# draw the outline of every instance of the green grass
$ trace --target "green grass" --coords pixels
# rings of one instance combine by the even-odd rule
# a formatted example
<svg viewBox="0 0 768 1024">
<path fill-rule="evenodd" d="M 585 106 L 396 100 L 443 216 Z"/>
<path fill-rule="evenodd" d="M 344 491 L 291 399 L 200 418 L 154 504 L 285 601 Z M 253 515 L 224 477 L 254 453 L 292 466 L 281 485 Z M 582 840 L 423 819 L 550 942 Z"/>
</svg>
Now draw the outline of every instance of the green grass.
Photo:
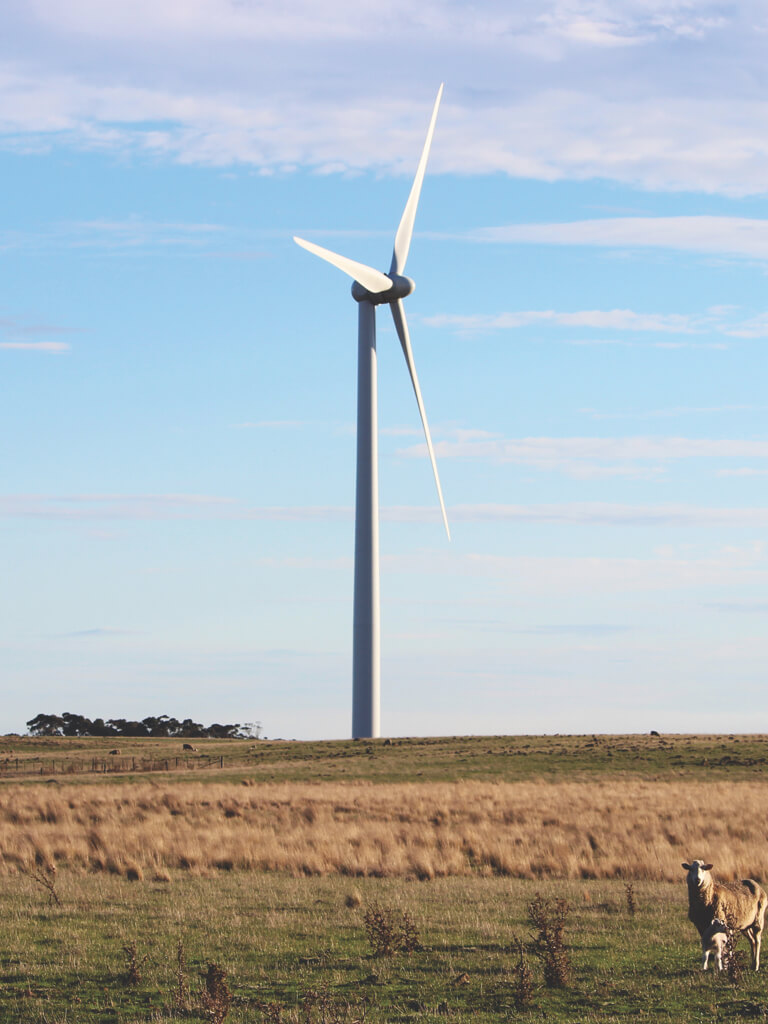
<svg viewBox="0 0 768 1024">
<path fill-rule="evenodd" d="M 377 782 L 483 780 L 515 781 L 533 778 L 589 778 L 597 774 L 628 774 L 659 779 L 670 778 L 742 779 L 759 777 L 768 768 L 768 736 L 663 736 L 633 735 L 627 736 L 555 736 L 404 738 L 390 740 L 302 742 L 289 741 L 195 740 L 197 752 L 184 755 L 181 740 L 5 737 L 0 743 L 0 780 L 19 781 L 15 763 L 28 772 L 26 778 L 58 777 L 70 767 L 88 766 L 95 757 L 108 768 L 124 766 L 131 758 L 170 762 L 175 777 L 222 781 L 246 777 L 273 781 L 366 780 Z M 115 778 L 115 772 L 70 775 L 71 780 L 94 781 Z M 147 774 L 122 771 L 120 778 L 147 778 Z M 118 746 L 121 757 L 109 758 L 108 751 Z"/>
<path fill-rule="evenodd" d="M 736 988 L 723 976 L 700 972 L 698 937 L 686 918 L 685 885 L 635 884 L 637 914 L 630 916 L 622 883 L 543 883 L 473 878 L 417 883 L 396 880 L 294 879 L 276 875 L 246 875 L 232 872 L 205 879 L 176 875 L 171 883 L 134 883 L 105 875 L 76 876 L 59 873 L 61 907 L 49 906 L 46 893 L 27 876 L 5 878 L 0 898 L 3 939 L 0 960 L 0 1020 L 22 1024 L 173 1021 L 177 946 L 182 939 L 187 956 L 191 1004 L 183 1019 L 202 1022 L 199 994 L 207 961 L 225 966 L 235 1002 L 226 1020 L 238 1024 L 269 1019 L 322 1021 L 321 1010 L 302 1015 L 301 1004 L 308 991 L 323 992 L 338 1006 L 325 1011 L 330 1020 L 340 1004 L 366 1002 L 369 1022 L 504 1021 L 515 1018 L 532 1022 L 688 1022 L 767 1018 L 768 1004 L 762 979 L 747 971 Z M 571 906 L 565 933 L 574 968 L 572 985 L 563 991 L 544 988 L 538 962 L 529 954 L 537 985 L 532 1007 L 518 1012 L 514 1002 L 514 938 L 531 939 L 526 907 L 537 891 L 545 897 L 566 896 Z M 417 924 L 423 949 L 378 960 L 372 956 L 363 925 L 363 909 L 373 901 L 409 913 Z M 135 941 L 139 957 L 149 954 L 138 986 L 128 985 L 126 947 Z M 360 897 L 360 906 L 347 907 L 347 897 Z M 263 1016 L 266 1004 L 272 1004 L 271 1018 Z"/>
<path fill-rule="evenodd" d="M 49 906 L 46 890 L 27 875 L 4 876 L 0 895 L 0 1021 L 15 1024 L 132 1024 L 178 1020 L 205 1021 L 199 997 L 207 962 L 224 966 L 235 1001 L 226 1019 L 230 1024 L 337 1024 L 359 1018 L 363 1000 L 369 1024 L 526 1021 L 567 1024 L 768 1020 L 768 998 L 762 978 L 747 971 L 738 986 L 712 972 L 700 972 L 698 936 L 686 918 L 685 884 L 635 883 L 637 914 L 630 915 L 621 881 L 563 882 L 474 877 L 415 882 L 393 879 L 302 878 L 220 871 L 204 878 L 177 872 L 170 883 L 134 882 L 106 874 L 76 875 L 60 869 L 56 883 L 62 906 Z M 401 782 L 414 781 L 641 778 L 701 780 L 703 802 L 708 780 L 760 779 L 768 763 L 768 736 L 550 736 L 315 742 L 196 741 L 198 764 L 223 757 L 225 766 L 170 772 L 172 779 Z M 27 762 L 27 776 L 0 775 L 0 780 L 40 783 L 50 777 L 86 783 L 146 781 L 166 774 L 66 774 L 66 766 L 100 757 L 118 745 L 124 758 L 174 758 L 182 753 L 180 740 L 33 739 L 8 736 L 0 742 L 0 757 Z M 546 898 L 565 896 L 571 905 L 565 934 L 573 961 L 573 980 L 567 990 L 546 989 L 538 961 L 528 952 L 537 987 L 530 1008 L 515 1007 L 515 938 L 532 941 L 525 908 L 538 891 Z M 423 949 L 385 959 L 372 957 L 363 922 L 364 909 L 373 902 L 409 913 L 419 928 Z M 186 951 L 190 1002 L 181 1015 L 175 1003 L 178 941 Z M 142 964 L 139 984 L 128 984 L 126 947 L 135 943 Z M 304 1001 L 310 992 L 324 993 L 330 1005 L 308 1008 Z"/>
</svg>

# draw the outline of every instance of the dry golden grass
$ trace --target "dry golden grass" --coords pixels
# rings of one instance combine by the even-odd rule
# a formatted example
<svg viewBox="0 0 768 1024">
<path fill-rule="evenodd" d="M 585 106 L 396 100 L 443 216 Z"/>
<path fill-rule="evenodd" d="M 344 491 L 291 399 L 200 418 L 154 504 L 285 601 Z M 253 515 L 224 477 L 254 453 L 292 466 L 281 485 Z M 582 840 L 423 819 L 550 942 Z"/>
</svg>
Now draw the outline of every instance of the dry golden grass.
<svg viewBox="0 0 768 1024">
<path fill-rule="evenodd" d="M 183 783 L 83 786 L 7 786 L 0 791 L 0 871 L 10 873 L 35 863 L 43 867 L 55 863 L 81 871 L 107 871 L 135 879 L 167 880 L 175 868 L 202 875 L 216 870 L 281 871 L 297 876 L 338 874 L 350 876 L 430 878 L 470 874 L 534 878 L 680 880 L 681 860 L 699 857 L 714 862 L 719 877 L 768 877 L 768 858 L 763 809 L 768 789 L 762 782 L 649 781 L 613 778 L 588 782 L 337 784 L 213 784 Z"/>
</svg>

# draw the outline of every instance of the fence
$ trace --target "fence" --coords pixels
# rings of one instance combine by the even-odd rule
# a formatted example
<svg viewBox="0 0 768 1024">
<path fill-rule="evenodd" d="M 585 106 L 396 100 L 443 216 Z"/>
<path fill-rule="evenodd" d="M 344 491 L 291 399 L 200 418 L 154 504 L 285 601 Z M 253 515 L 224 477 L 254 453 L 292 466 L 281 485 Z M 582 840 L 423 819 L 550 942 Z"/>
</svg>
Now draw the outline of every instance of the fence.
<svg viewBox="0 0 768 1024">
<path fill-rule="evenodd" d="M 201 770 L 224 767 L 224 756 L 199 755 L 199 757 L 175 756 L 164 758 L 149 758 L 121 756 L 93 757 L 88 760 L 44 758 L 33 757 L 27 758 L 8 758 L 0 759 L 0 778 L 35 775 L 46 776 L 85 774 L 118 774 Z"/>
</svg>

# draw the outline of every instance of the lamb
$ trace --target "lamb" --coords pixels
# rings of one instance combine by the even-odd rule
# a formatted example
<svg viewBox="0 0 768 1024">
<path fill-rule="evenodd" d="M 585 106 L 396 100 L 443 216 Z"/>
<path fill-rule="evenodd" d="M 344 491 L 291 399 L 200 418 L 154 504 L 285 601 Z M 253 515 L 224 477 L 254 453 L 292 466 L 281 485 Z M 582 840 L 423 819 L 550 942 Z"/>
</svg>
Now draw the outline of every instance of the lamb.
<svg viewBox="0 0 768 1024">
<path fill-rule="evenodd" d="M 710 955 L 714 955 L 715 963 L 718 970 L 723 970 L 723 956 L 728 940 L 729 930 L 726 922 L 718 918 L 714 918 L 711 924 L 701 937 L 702 947 L 702 969 L 707 971 Z"/>
<path fill-rule="evenodd" d="M 738 883 L 726 883 L 716 882 L 710 873 L 713 865 L 695 859 L 691 864 L 683 863 L 683 867 L 687 872 L 689 907 L 688 917 L 697 929 L 702 939 L 716 918 L 727 923 L 729 928 L 742 931 L 748 938 L 751 948 L 753 970 L 759 970 L 761 941 L 768 898 L 760 885 L 752 879 L 746 879 Z"/>
</svg>

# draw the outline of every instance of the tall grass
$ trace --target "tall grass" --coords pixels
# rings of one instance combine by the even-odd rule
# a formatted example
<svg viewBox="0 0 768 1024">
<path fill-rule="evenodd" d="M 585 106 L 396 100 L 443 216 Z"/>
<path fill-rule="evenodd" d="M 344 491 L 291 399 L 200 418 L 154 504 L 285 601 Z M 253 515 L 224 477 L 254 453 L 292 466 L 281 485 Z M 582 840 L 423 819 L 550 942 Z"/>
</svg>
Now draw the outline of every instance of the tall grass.
<svg viewBox="0 0 768 1024">
<path fill-rule="evenodd" d="M 713 862 L 719 877 L 768 877 L 768 852 L 761 815 L 754 811 L 764 803 L 765 784 L 751 781 L 709 782 L 703 800 L 701 783 L 608 778 L 588 782 L 335 784 L 216 784 L 182 783 L 82 786 L 7 786 L 0 790 L 0 873 L 63 865 L 81 872 L 107 872 L 133 879 L 167 879 L 172 868 L 204 875 L 224 870 L 279 871 L 295 876 L 332 875 L 429 879 L 446 876 L 505 876 L 521 878 L 680 880 L 681 860 L 699 856 Z"/>
</svg>

